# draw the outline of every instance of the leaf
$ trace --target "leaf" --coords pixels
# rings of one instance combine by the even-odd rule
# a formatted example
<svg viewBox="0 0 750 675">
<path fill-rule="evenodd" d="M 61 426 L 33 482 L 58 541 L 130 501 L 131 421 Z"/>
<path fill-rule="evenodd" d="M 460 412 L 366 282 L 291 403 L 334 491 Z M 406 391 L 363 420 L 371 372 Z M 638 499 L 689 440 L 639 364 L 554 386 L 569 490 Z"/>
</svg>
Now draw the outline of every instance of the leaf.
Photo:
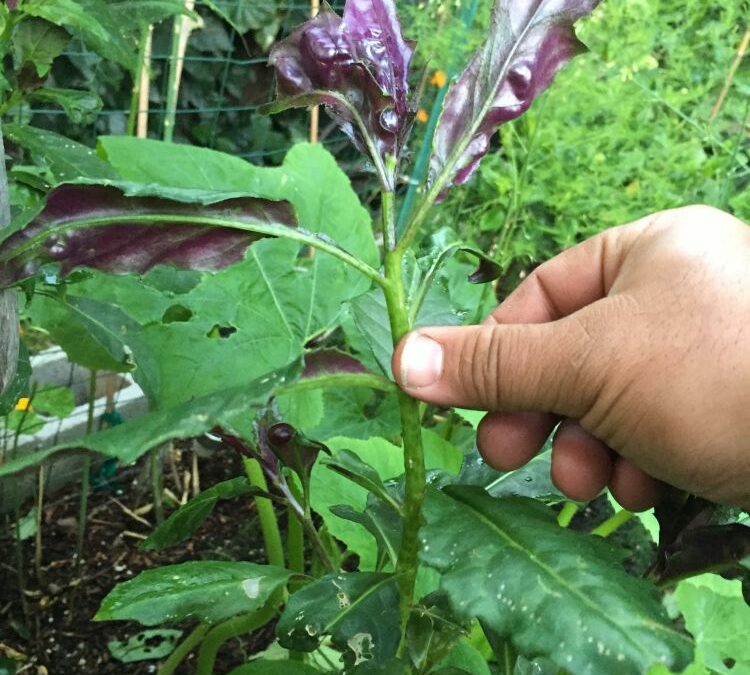
<svg viewBox="0 0 750 675">
<path fill-rule="evenodd" d="M 254 660 L 231 671 L 229 675 L 320 675 L 322 671 L 304 663 L 287 660 L 280 660 L 254 659 Z"/>
<path fill-rule="evenodd" d="M 336 453 L 335 457 L 323 458 L 322 463 L 329 469 L 355 483 L 390 505 L 398 514 L 401 510 L 401 506 L 393 500 L 375 469 L 361 460 L 355 453 L 345 449 L 341 449 Z"/>
<path fill-rule="evenodd" d="M 246 477 L 238 477 L 217 484 L 205 490 L 175 511 L 142 542 L 139 547 L 143 550 L 161 550 L 185 541 L 192 536 L 211 514 L 218 501 L 232 499 L 241 496 L 260 493 L 257 489 L 250 485 Z"/>
<path fill-rule="evenodd" d="M 350 666 L 371 660 L 377 663 L 383 663 L 394 656 L 400 639 L 398 589 L 393 575 L 368 573 L 351 573 L 347 574 L 330 574 L 315 581 L 291 596 L 279 620 L 276 631 L 280 644 L 286 648 L 307 652 L 316 650 L 323 638 L 330 636 L 332 646 L 344 652 L 344 662 Z"/>
<path fill-rule="evenodd" d="M 77 267 L 86 266 L 115 273 L 144 273 L 158 264 L 171 264 L 192 269 L 219 269 L 242 259 L 245 249 L 259 237 L 259 228 L 267 235 L 273 232 L 281 234 L 295 222 L 289 206 L 283 203 L 251 198 L 229 200 L 219 205 L 207 206 L 198 213 L 193 205 L 153 197 L 128 198 L 115 187 L 65 185 L 52 191 L 42 212 L 25 228 L 12 234 L 0 244 L 0 283 L 8 285 L 34 275 L 43 263 L 59 263 L 63 276 Z M 231 227 L 221 226 L 226 221 L 233 223 Z"/>
<path fill-rule="evenodd" d="M 491 672 L 482 654 L 465 638 L 458 641 L 455 646 L 448 655 L 437 664 L 430 672 L 436 675 L 454 671 L 457 673 L 465 673 L 469 675 L 491 675 Z"/>
<path fill-rule="evenodd" d="M 37 391 L 34 396 L 32 405 L 35 411 L 47 416 L 57 417 L 61 419 L 69 415 L 75 407 L 75 402 L 73 392 L 69 387 L 56 387 Z"/>
<path fill-rule="evenodd" d="M 548 88 L 557 72 L 572 58 L 585 49 L 574 33 L 573 24 L 596 7 L 601 0 L 496 0 L 490 21 L 488 40 L 475 54 L 464 72 L 448 91 L 434 138 L 433 152 L 430 162 L 430 179 L 433 184 L 440 178 L 442 188 L 465 183 L 477 169 L 482 158 L 489 150 L 491 137 L 499 126 L 520 116 L 530 107 L 535 98 Z"/>
<path fill-rule="evenodd" d="M 351 1 L 347 3 L 343 19 L 326 6 L 317 17 L 302 25 L 289 36 L 275 45 L 270 54 L 270 62 L 277 71 L 277 101 L 263 108 L 261 112 L 276 113 L 288 108 L 324 104 L 336 122 L 362 152 L 368 153 L 368 145 L 374 144 L 376 154 L 372 159 L 383 164 L 386 155 L 398 155 L 411 123 L 408 105 L 408 76 L 413 47 L 403 39 L 393 0 Z"/>
<path fill-rule="evenodd" d="M 311 506 L 323 519 L 329 532 L 360 556 L 360 569 L 368 571 L 376 568 L 377 547 L 373 537 L 359 524 L 337 517 L 330 511 L 331 507 L 345 505 L 359 512 L 365 511 L 368 493 L 366 489 L 342 476 L 333 473 L 319 461 L 313 469 L 311 477 Z M 403 449 L 383 439 L 375 437 L 365 440 L 360 440 L 344 437 L 337 437 L 325 441 L 336 459 L 341 450 L 351 451 L 375 470 L 382 481 L 400 477 L 404 471 Z M 435 441 L 433 432 L 424 429 L 426 465 L 428 469 L 444 469 L 455 474 L 458 470 L 461 459 L 460 452 L 444 442 Z"/>
<path fill-rule="evenodd" d="M 612 547 L 607 542 L 558 527 L 553 512 L 533 500 L 517 497 L 494 499 L 479 487 L 447 487 L 444 494 L 431 489 L 424 509 L 426 524 L 422 531 L 422 562 L 442 572 L 441 586 L 460 617 L 477 617 L 501 637 L 509 639 L 522 655 L 547 657 L 559 666 L 576 673 L 644 673 L 652 664 L 663 663 L 672 668 L 684 666 L 692 660 L 691 641 L 670 625 L 651 584 L 628 576 L 619 566 Z"/>
<path fill-rule="evenodd" d="M 161 659 L 169 655 L 174 649 L 184 631 L 169 629 L 157 629 L 139 632 L 125 641 L 112 640 L 107 643 L 108 649 L 113 658 L 123 663 L 129 663 Z"/>
<path fill-rule="evenodd" d="M 150 449 L 168 440 L 198 436 L 217 425 L 229 425 L 230 420 L 241 413 L 248 416 L 252 410 L 265 404 L 273 391 L 287 380 L 295 378 L 299 371 L 299 363 L 285 369 L 271 373 L 251 382 L 194 399 L 173 407 L 153 412 L 136 419 L 74 441 L 61 444 L 25 455 L 0 466 L 0 477 L 16 474 L 37 466 L 52 457 L 61 453 L 82 449 L 118 459 L 122 464 L 131 464 Z"/>
<path fill-rule="evenodd" d="M 109 8 L 115 20 L 127 25 L 134 23 L 141 27 L 159 23 L 164 20 L 179 15 L 183 15 L 197 20 L 197 14 L 188 10 L 182 0 L 121 0 L 117 2 L 109 2 Z"/>
<path fill-rule="evenodd" d="M 88 91 L 44 87 L 34 91 L 30 98 L 34 100 L 58 106 L 64 110 L 69 120 L 75 124 L 79 124 L 90 121 L 95 114 L 101 110 L 103 104 L 101 100 L 95 93 Z"/>
<path fill-rule="evenodd" d="M 374 538 L 377 546 L 377 558 L 373 568 L 379 571 L 389 564 L 395 569 L 402 535 L 402 516 L 391 507 L 372 495 L 368 495 L 367 500 L 367 505 L 364 512 L 360 512 L 348 505 L 343 504 L 330 507 L 330 512 L 336 517 L 359 524 L 367 530 Z"/>
<path fill-rule="evenodd" d="M 714 576 L 703 576 L 680 583 L 674 594 L 674 601 L 684 617 L 686 629 L 695 637 L 697 649 L 703 657 L 704 664 L 713 673 L 724 675 L 735 675 L 750 673 L 750 607 L 743 600 L 739 581 L 727 581 Z"/>
<path fill-rule="evenodd" d="M 55 59 L 64 51 L 70 40 L 70 35 L 60 27 L 43 19 L 30 18 L 17 23 L 13 31 L 13 50 L 15 69 L 19 72 L 25 64 L 32 64 L 36 70 L 37 76 L 41 79 L 47 76 Z"/>
<path fill-rule="evenodd" d="M 30 393 L 29 385 L 29 381 L 32 371 L 28 350 L 23 341 L 19 342 L 19 352 L 13 379 L 8 385 L 4 392 L 0 392 L 0 415 L 5 415 L 14 409 L 18 401 L 21 397 Z"/>
<path fill-rule="evenodd" d="M 178 623 L 193 618 L 206 623 L 216 623 L 239 614 L 251 613 L 265 605 L 278 589 L 285 585 L 293 573 L 282 568 L 245 562 L 221 561 L 196 561 L 173 565 L 168 565 L 145 571 L 133 579 L 118 585 L 104 598 L 94 621 L 132 620 L 147 626 Z"/>
<path fill-rule="evenodd" d="M 80 36 L 84 43 L 96 53 L 125 67 L 133 72 L 137 66 L 137 48 L 135 42 L 128 39 L 129 35 L 119 21 L 120 17 L 113 14 L 108 3 L 103 0 L 26 0 L 23 5 L 24 12 L 32 16 L 40 17 L 58 26 L 64 26 Z"/>
<path fill-rule="evenodd" d="M 117 179 L 117 174 L 110 165 L 100 159 L 93 150 L 56 133 L 18 124 L 3 124 L 3 132 L 8 139 L 30 151 L 33 156 L 42 160 L 49 167 L 54 183 L 58 185 L 66 181 L 77 180 L 83 177 L 93 179 Z"/>
</svg>

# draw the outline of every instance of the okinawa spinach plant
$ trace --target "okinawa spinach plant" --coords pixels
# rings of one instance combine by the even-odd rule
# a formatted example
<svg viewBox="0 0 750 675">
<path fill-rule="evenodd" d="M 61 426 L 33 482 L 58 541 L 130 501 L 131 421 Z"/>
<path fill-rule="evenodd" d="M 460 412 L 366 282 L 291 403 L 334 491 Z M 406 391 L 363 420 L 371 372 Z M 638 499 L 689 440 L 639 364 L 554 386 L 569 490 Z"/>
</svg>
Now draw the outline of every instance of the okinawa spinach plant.
<svg viewBox="0 0 750 675">
<path fill-rule="evenodd" d="M 501 673 L 647 673 L 652 668 L 682 668 L 691 661 L 692 640 L 667 617 L 653 583 L 625 572 L 618 551 L 605 540 L 561 527 L 548 504 L 563 501 L 549 481 L 548 452 L 518 473 L 499 475 L 428 428 L 435 415 L 394 387 L 388 371 L 393 347 L 411 328 L 434 317 L 434 284 L 456 253 L 480 259 L 470 281 L 480 284 L 499 276 L 495 262 L 445 232 L 424 232 L 431 208 L 476 171 L 498 126 L 523 114 L 570 58 L 583 51 L 573 24 L 596 8 L 599 0 L 496 0 L 485 42 L 450 88 L 434 137 L 429 179 L 402 229 L 396 225 L 396 202 L 414 113 L 409 86 L 413 45 L 403 37 L 392 0 L 348 0 L 342 18 L 327 8 L 271 50 L 278 79 L 278 98 L 266 112 L 321 103 L 372 165 L 381 189 L 381 248 L 346 179 L 322 149 L 300 144 L 279 169 L 257 169 L 221 153 L 134 139 L 102 138 L 98 152 L 112 174 L 80 177 L 52 190 L 43 209 L 29 222 L 20 222 L 0 243 L 0 282 L 7 287 L 25 281 L 28 294 L 55 295 L 37 279 L 40 271 L 57 280 L 79 266 L 106 272 L 148 274 L 160 265 L 219 271 L 180 293 L 180 305 L 157 305 L 165 318 L 143 328 L 120 308 L 74 294 L 75 288 L 57 287 L 57 299 L 72 306 L 90 329 L 89 344 L 134 361 L 153 410 L 145 418 L 0 466 L 0 476 L 11 475 L 77 446 L 130 463 L 162 441 L 206 435 L 243 455 L 248 475 L 214 486 L 178 510 L 144 543 L 147 548 L 166 547 L 190 536 L 220 500 L 251 496 L 257 504 L 269 563 L 198 561 L 148 571 L 112 590 L 96 617 L 101 620 L 135 620 L 147 626 L 197 620 L 197 626 L 160 667 L 168 675 L 199 644 L 198 674 L 211 674 L 221 644 L 277 619 L 277 646 L 233 674 L 386 673 L 487 673 L 492 651 Z M 747 567 L 747 528 L 731 528 L 741 546 L 696 556 L 680 551 L 681 540 L 709 541 L 690 519 L 672 531 L 651 578 L 666 583 L 673 569 L 693 573 L 721 562 L 734 572 Z M 367 423 L 356 438 L 307 438 L 305 433 L 321 427 L 323 401 L 310 393 L 348 391 L 325 410 L 339 423 L 335 407 L 353 405 Z M 288 539 L 285 553 L 272 503 L 288 508 Z M 700 522 L 725 528 L 732 518 L 724 513 Z M 234 331 L 245 340 L 237 351 L 225 351 Z M 193 312 L 212 324 L 208 334 Z M 232 355 L 216 376 L 217 360 Z M 607 534 L 619 520 L 596 533 Z"/>
</svg>

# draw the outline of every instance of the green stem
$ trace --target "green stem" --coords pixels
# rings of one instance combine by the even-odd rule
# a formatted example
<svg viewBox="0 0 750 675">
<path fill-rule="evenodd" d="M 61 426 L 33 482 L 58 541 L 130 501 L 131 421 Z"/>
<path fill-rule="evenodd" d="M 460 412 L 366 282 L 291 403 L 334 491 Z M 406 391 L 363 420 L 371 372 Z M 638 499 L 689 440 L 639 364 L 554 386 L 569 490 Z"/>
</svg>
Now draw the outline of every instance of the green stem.
<svg viewBox="0 0 750 675">
<path fill-rule="evenodd" d="M 312 390 L 334 388 L 332 389 L 359 387 L 377 390 L 389 393 L 394 392 L 396 388 L 393 382 L 382 376 L 373 374 L 345 374 L 334 373 L 336 374 L 325 375 L 308 378 L 282 387 L 277 390 L 277 395 L 296 393 Z"/>
<path fill-rule="evenodd" d="M 282 540 L 273 504 L 267 498 L 255 497 L 254 499 L 258 513 L 267 556 L 269 564 L 283 568 L 285 564 Z M 251 485 L 267 493 L 268 487 L 262 469 L 256 460 L 244 457 L 243 462 L 247 476 Z"/>
<path fill-rule="evenodd" d="M 81 472 L 81 496 L 80 500 L 77 545 L 77 564 L 81 566 L 85 540 L 86 522 L 88 515 L 88 499 L 90 488 L 91 455 L 87 453 L 84 457 Z M 97 374 L 97 370 L 91 370 L 89 378 L 88 407 L 88 411 L 86 433 L 88 435 L 92 433 L 94 424 L 94 415 L 96 396 Z"/>
<path fill-rule="evenodd" d="M 607 537 L 614 533 L 618 529 L 634 517 L 634 513 L 624 509 L 622 509 L 591 531 L 591 534 L 602 537 Z"/>
<path fill-rule="evenodd" d="M 146 57 L 150 27 L 147 26 L 142 29 L 139 47 L 137 66 L 133 76 L 133 85 L 131 97 L 131 102 L 128 120 L 127 131 L 127 136 L 134 136 L 136 131 L 137 121 L 139 112 L 139 103 L 141 91 L 141 84 L 143 80 L 143 72 L 146 65 Z"/>
<path fill-rule="evenodd" d="M 163 493 L 161 457 L 160 448 L 157 446 L 150 451 L 150 468 L 151 478 L 152 496 L 154 503 L 155 518 L 157 525 L 161 525 L 164 521 L 164 516 L 163 501 L 162 497 Z"/>
<path fill-rule="evenodd" d="M 35 554 L 34 558 L 37 581 L 40 585 L 43 583 L 42 561 L 43 557 L 43 520 L 45 481 L 45 467 L 43 463 L 39 468 L 38 473 L 37 498 L 36 526 L 35 539 Z"/>
<path fill-rule="evenodd" d="M 222 645 L 229 640 L 246 634 L 261 628 L 274 618 L 277 612 L 277 603 L 271 601 L 262 608 L 251 615 L 234 617 L 212 628 L 203 641 L 199 654 L 196 669 L 196 675 L 212 675 L 217 654 Z"/>
<path fill-rule="evenodd" d="M 403 655 L 406 648 L 406 628 L 412 605 L 418 567 L 419 540 L 418 533 L 422 523 L 422 507 L 426 488 L 424 454 L 422 443 L 419 403 L 400 390 L 398 396 L 400 410 L 405 464 L 405 488 L 403 532 L 396 570 L 400 594 L 401 638 L 398 655 Z M 386 253 L 385 266 L 388 283 L 385 294 L 394 345 L 398 343 L 410 329 L 409 314 L 404 290 L 402 270 L 403 253 L 398 249 Z"/>
<path fill-rule="evenodd" d="M 186 29 L 189 35 L 190 28 L 185 26 L 186 22 L 191 21 L 189 17 L 179 15 L 174 18 L 173 26 L 171 50 L 169 61 L 169 67 L 167 89 L 167 96 L 165 108 L 165 116 L 163 124 L 163 140 L 167 142 L 173 142 L 176 112 L 179 94 L 180 83 L 184 61 L 183 38 L 183 33 Z"/>
<path fill-rule="evenodd" d="M 287 518 L 287 554 L 289 569 L 300 574 L 304 574 L 305 570 L 304 549 L 304 529 L 293 507 L 289 504 Z M 299 502 L 301 497 L 298 490 L 294 484 L 290 484 L 290 490 Z"/>
<path fill-rule="evenodd" d="M 382 223 L 384 250 L 391 251 L 395 248 L 396 244 L 395 204 L 393 192 L 383 191 L 381 195 Z"/>
<path fill-rule="evenodd" d="M 210 629 L 210 626 L 206 624 L 199 624 L 175 649 L 158 669 L 157 675 L 172 675 L 179 665 L 187 656 L 204 638 Z"/>
<path fill-rule="evenodd" d="M 572 520 L 579 510 L 579 505 L 574 502 L 566 502 L 562 509 L 558 515 L 558 524 L 564 528 L 568 528 Z"/>
<path fill-rule="evenodd" d="M 301 230 L 277 224 L 267 225 L 212 216 L 191 215 L 188 220 L 192 226 L 221 227 L 256 233 L 272 237 L 280 237 L 316 248 L 341 260 L 380 286 L 384 287 L 388 284 L 381 274 L 371 266 L 345 251 L 334 243 L 329 242 L 318 236 Z M 59 225 L 48 228 L 41 234 L 29 237 L 23 244 L 16 247 L 9 253 L 0 257 L 0 266 L 34 249 L 52 235 L 69 231 L 111 225 L 123 224 L 123 215 L 116 215 L 69 220 Z M 127 222 L 135 224 L 145 224 L 155 226 L 173 224 L 185 224 L 187 218 L 183 215 L 169 214 L 138 214 L 134 213 L 127 216 Z"/>
</svg>

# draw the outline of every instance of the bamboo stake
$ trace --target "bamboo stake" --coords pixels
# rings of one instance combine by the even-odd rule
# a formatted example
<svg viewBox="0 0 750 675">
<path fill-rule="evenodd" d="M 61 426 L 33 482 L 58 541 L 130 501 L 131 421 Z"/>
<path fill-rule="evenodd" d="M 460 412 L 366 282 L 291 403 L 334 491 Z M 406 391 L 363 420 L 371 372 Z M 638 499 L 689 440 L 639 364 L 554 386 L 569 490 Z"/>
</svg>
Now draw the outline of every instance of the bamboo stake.
<svg viewBox="0 0 750 675">
<path fill-rule="evenodd" d="M 136 136 L 139 138 L 147 138 L 148 134 L 149 106 L 151 63 L 153 36 L 153 25 L 150 25 L 144 33 L 145 44 L 144 45 L 143 61 L 140 73 L 137 121 Z"/>
<path fill-rule="evenodd" d="M 732 64 L 726 78 L 725 83 L 711 111 L 709 121 L 713 121 L 718 115 L 726 99 L 742 60 L 750 46 L 750 26 L 746 31 L 741 41 Z"/>
<path fill-rule="evenodd" d="M 319 137 L 320 113 L 320 109 L 317 105 L 310 108 L 310 143 L 318 143 Z M 311 17 L 314 18 L 318 16 L 320 8 L 320 0 L 311 0 Z"/>
</svg>

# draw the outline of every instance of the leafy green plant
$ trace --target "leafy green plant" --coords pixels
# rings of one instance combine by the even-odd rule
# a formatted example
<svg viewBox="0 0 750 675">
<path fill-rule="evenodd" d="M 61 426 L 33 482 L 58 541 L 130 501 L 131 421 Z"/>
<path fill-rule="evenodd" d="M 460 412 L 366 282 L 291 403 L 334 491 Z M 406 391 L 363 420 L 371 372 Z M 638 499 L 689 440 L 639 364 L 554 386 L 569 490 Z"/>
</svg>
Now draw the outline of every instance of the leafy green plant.
<svg viewBox="0 0 750 675">
<path fill-rule="evenodd" d="M 151 141 L 103 137 L 97 158 L 87 154 L 76 179 L 61 179 L 38 212 L 31 214 L 0 241 L 1 281 L 75 310 L 90 346 L 136 376 L 146 392 L 152 409 L 145 417 L 0 466 L 0 477 L 12 475 L 74 448 L 132 462 L 165 440 L 206 435 L 243 455 L 248 476 L 213 487 L 171 515 L 145 543 L 145 547 L 167 547 L 191 535 L 219 500 L 252 497 L 258 504 L 269 563 L 198 561 L 150 570 L 115 588 L 99 608 L 98 620 L 135 620 L 146 626 L 192 622 L 194 629 L 161 665 L 161 675 L 172 673 L 191 650 L 198 649 L 197 673 L 210 674 L 222 643 L 277 619 L 277 645 L 236 673 L 275 672 L 273 657 L 285 656 L 282 672 L 411 673 L 485 673 L 492 657 L 503 672 L 646 673 L 654 666 L 680 670 L 692 661 L 693 641 L 667 616 L 654 583 L 624 572 L 621 552 L 604 538 L 630 516 L 620 513 L 588 535 L 561 526 L 548 504 L 563 501 L 549 481 L 548 452 L 520 472 L 500 476 L 479 461 L 461 414 L 427 409 L 395 388 L 389 373 L 393 347 L 415 325 L 469 321 L 484 295 L 466 282 L 486 283 L 499 276 L 500 266 L 447 231 L 425 231 L 432 206 L 476 172 L 499 125 L 522 116 L 567 61 L 583 50 L 572 25 L 595 8 L 597 0 L 497 0 L 489 22 L 489 35 L 447 93 L 436 129 L 428 181 L 400 231 L 396 222 L 399 173 L 414 119 L 408 96 L 413 45 L 403 38 L 393 1 L 348 2 L 342 18 L 328 8 L 272 49 L 280 96 L 267 113 L 320 102 L 371 164 L 380 186 L 381 226 L 374 229 L 345 176 L 323 148 L 300 143 L 278 168 L 256 168 L 230 155 Z M 655 581 L 670 583 L 669 565 L 688 559 L 691 575 L 711 564 L 681 550 L 651 574 Z M 290 514 L 285 550 L 271 502 L 280 502 Z M 102 273 L 140 273 L 125 294 Z M 177 277 L 163 265 L 202 271 L 197 277 Z M 67 284 L 72 269 L 92 269 L 90 278 Z M 745 557 L 732 557 L 732 569 L 746 567 Z M 480 261 L 474 272 L 465 259 Z"/>
</svg>

